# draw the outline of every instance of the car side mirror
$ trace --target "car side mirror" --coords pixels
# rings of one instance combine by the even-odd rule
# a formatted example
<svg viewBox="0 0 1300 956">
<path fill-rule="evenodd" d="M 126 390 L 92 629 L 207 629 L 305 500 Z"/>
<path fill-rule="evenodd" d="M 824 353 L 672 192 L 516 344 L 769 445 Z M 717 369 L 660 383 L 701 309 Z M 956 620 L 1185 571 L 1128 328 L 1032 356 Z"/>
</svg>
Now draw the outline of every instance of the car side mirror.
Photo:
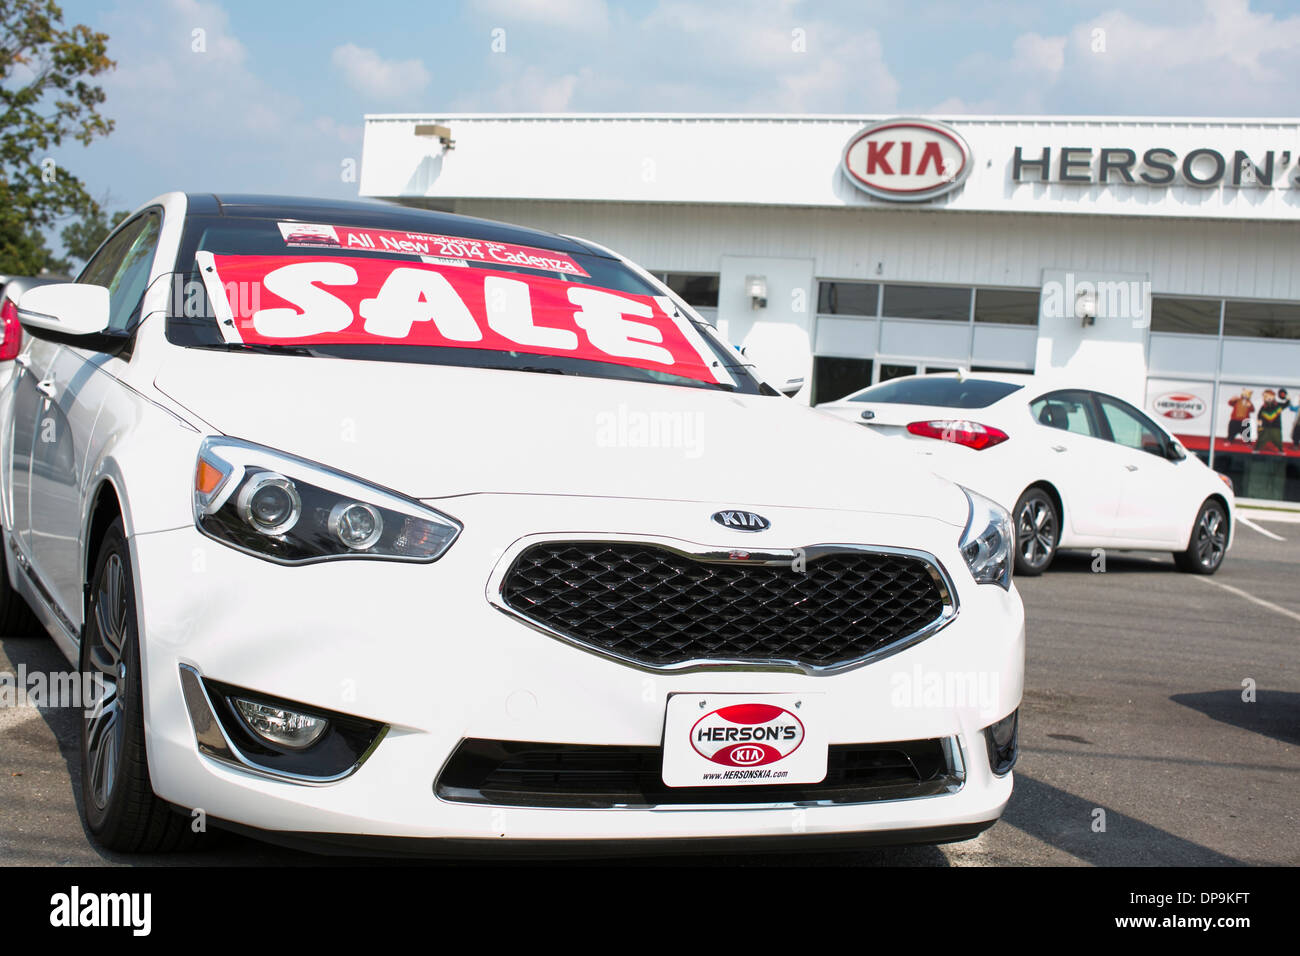
<svg viewBox="0 0 1300 956">
<path fill-rule="evenodd" d="M 787 397 L 793 398 L 803 387 L 805 380 L 803 377 L 789 378 L 780 386 L 778 390 Z"/>
<path fill-rule="evenodd" d="M 18 318 L 25 330 L 39 338 L 100 351 L 116 351 L 129 337 L 126 333 L 110 330 L 110 303 L 109 290 L 102 286 L 77 283 L 58 283 L 25 290 L 18 302 Z"/>
<path fill-rule="evenodd" d="M 1167 449 L 1167 455 L 1168 459 L 1174 462 L 1179 462 L 1187 458 L 1187 454 L 1179 442 L 1171 440 L 1168 444 Z"/>
</svg>

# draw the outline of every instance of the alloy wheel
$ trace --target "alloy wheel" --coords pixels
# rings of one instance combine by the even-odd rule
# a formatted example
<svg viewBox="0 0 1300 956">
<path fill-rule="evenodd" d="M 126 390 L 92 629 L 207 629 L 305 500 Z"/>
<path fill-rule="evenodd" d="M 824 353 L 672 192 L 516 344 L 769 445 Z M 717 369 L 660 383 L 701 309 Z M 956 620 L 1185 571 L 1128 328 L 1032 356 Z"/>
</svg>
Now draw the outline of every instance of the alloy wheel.
<svg viewBox="0 0 1300 956">
<path fill-rule="evenodd" d="M 1024 502 L 1017 519 L 1016 538 L 1023 560 L 1031 566 L 1038 566 L 1050 559 L 1055 545 L 1055 522 L 1052 509 L 1048 501 L 1035 497 Z"/>
<path fill-rule="evenodd" d="M 1222 560 L 1226 550 L 1227 540 L 1226 523 L 1222 514 L 1217 508 L 1207 507 L 1202 512 L 1198 520 L 1193 546 L 1197 559 L 1203 567 L 1209 568 L 1217 566 Z"/>
<path fill-rule="evenodd" d="M 86 717 L 85 741 L 91 795 L 97 808 L 103 811 L 111 798 L 125 741 L 126 723 L 124 718 L 128 685 L 124 649 L 126 645 L 127 601 L 124 570 L 120 555 L 114 553 L 108 557 L 94 594 L 93 623 L 86 637 L 90 642 L 87 658 L 94 689 L 94 701 Z"/>
</svg>

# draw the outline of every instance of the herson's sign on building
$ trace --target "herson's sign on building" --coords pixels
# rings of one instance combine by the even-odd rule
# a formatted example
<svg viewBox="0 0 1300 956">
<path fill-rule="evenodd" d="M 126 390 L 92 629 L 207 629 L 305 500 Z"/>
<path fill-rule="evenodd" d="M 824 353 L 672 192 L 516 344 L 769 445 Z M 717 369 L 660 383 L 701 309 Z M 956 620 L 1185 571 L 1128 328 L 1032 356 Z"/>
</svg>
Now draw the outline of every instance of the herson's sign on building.
<svg viewBox="0 0 1300 956">
<path fill-rule="evenodd" d="M 869 126 L 855 134 L 844 148 L 841 165 L 847 179 L 857 188 L 878 199 L 908 202 L 928 200 L 947 193 L 959 187 L 970 172 L 971 150 L 959 133 L 943 124 L 928 120 L 892 119 Z"/>
<path fill-rule="evenodd" d="M 1173 149 L 1159 146 L 1138 149 L 1127 147 L 1032 147 L 1015 146 L 1011 163 L 1012 182 L 1053 182 L 1067 184 L 1110 184 L 1163 187 L 1179 184 L 1207 188 L 1222 186 L 1276 188 L 1300 188 L 1300 169 L 1293 167 L 1293 152 L 1289 150 L 1268 150 L 1254 156 L 1241 149 L 1225 150 L 1203 147 L 1180 153 Z"/>
</svg>

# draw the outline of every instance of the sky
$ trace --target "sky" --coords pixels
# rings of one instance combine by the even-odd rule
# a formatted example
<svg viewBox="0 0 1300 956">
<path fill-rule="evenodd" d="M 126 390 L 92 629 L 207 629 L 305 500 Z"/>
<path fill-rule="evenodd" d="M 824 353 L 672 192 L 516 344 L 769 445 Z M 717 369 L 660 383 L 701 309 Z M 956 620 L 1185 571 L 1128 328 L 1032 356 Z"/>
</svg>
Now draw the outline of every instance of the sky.
<svg viewBox="0 0 1300 956">
<path fill-rule="evenodd" d="M 88 147 L 69 145 L 52 155 L 113 209 L 132 208 L 167 190 L 266 192 L 336 197 L 356 196 L 364 114 L 398 112 L 718 112 L 892 115 L 1043 114 L 1300 117 L 1300 0 L 1158 0 L 1123 4 L 1060 2 L 801 0 L 489 0 L 345 3 L 274 0 L 64 0 L 65 24 L 84 23 L 107 34 L 116 69 L 101 80 L 115 132 Z"/>
</svg>

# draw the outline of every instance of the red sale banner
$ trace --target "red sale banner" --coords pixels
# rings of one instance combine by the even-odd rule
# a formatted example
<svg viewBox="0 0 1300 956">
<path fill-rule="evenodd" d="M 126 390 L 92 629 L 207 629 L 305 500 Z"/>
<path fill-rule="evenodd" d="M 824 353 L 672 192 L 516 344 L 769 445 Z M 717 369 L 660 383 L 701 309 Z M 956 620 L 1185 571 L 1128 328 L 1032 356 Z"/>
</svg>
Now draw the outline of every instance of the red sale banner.
<svg viewBox="0 0 1300 956">
<path fill-rule="evenodd" d="M 407 261 L 364 258 L 212 255 L 200 252 L 200 264 L 211 280 L 209 288 L 225 298 L 218 306 L 219 321 L 228 334 L 248 344 L 396 344 L 520 352 L 542 356 L 562 356 L 651 370 L 711 383 L 732 381 L 692 324 L 654 296 L 625 293 L 546 277 Z"/>
<path fill-rule="evenodd" d="M 516 266 L 585 277 L 589 274 L 574 260 L 564 253 L 527 246 L 442 235 L 308 223 L 280 222 L 279 227 L 286 245 L 303 248 L 344 248 L 375 251 Z"/>
</svg>

